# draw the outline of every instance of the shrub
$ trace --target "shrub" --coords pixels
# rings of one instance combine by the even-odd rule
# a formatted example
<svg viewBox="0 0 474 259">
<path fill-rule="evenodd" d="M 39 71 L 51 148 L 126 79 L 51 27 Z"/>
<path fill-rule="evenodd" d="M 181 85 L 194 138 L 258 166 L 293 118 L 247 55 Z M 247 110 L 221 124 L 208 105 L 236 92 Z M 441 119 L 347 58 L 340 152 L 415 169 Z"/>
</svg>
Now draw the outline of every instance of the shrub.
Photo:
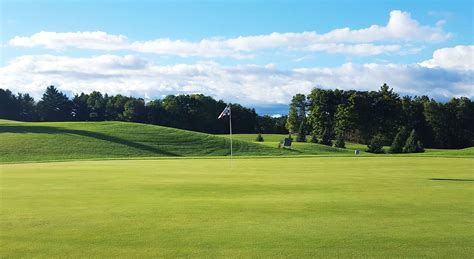
<svg viewBox="0 0 474 259">
<path fill-rule="evenodd" d="M 345 144 L 344 137 L 342 134 L 340 134 L 336 136 L 336 140 L 335 141 L 334 146 L 338 148 L 345 148 Z"/>
<path fill-rule="evenodd" d="M 325 129 L 324 128 L 323 135 L 322 133 L 320 144 L 331 146 L 332 146 L 332 142 L 331 137 L 329 130 Z"/>
<path fill-rule="evenodd" d="M 261 134 L 258 134 L 258 135 L 255 140 L 257 142 L 264 142 L 264 139 Z"/>
<path fill-rule="evenodd" d="M 380 134 L 376 134 L 378 135 L 373 136 L 368 145 L 367 144 L 368 148 L 367 152 L 374 153 L 384 153 L 383 148 L 383 136 Z"/>
<path fill-rule="evenodd" d="M 403 148 L 405 144 L 407 137 L 407 131 L 405 128 L 401 128 L 397 134 L 396 135 L 389 150 L 390 153 L 401 153 L 403 152 Z"/>
<path fill-rule="evenodd" d="M 316 134 L 314 133 L 312 133 L 310 141 L 313 143 L 318 143 L 318 139 Z"/>
<path fill-rule="evenodd" d="M 403 152 L 406 153 L 415 153 L 424 152 L 424 150 L 421 142 L 417 139 L 417 135 L 415 130 L 412 130 L 403 148 Z"/>
</svg>

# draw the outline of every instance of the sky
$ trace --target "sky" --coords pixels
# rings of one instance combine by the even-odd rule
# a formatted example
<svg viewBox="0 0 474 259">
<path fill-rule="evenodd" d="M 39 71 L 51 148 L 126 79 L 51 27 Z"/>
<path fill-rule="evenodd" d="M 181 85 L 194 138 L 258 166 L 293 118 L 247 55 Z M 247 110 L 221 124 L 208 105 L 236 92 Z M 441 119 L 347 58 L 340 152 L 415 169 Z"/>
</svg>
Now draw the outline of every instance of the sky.
<svg viewBox="0 0 474 259">
<path fill-rule="evenodd" d="M 39 100 L 47 85 L 54 85 L 71 97 L 76 93 L 98 91 L 105 93 L 129 95 L 150 100 L 163 97 L 169 94 L 187 94 L 200 93 L 229 102 L 236 102 L 255 109 L 261 114 L 285 114 L 292 96 L 297 93 L 307 94 L 314 88 L 351 90 L 378 90 L 384 82 L 402 95 L 427 95 L 442 102 L 459 96 L 474 97 L 473 1 L 383 1 L 200 1 L 18 1 L 0 0 L 0 88 L 7 88 L 14 92 L 27 92 Z"/>
</svg>

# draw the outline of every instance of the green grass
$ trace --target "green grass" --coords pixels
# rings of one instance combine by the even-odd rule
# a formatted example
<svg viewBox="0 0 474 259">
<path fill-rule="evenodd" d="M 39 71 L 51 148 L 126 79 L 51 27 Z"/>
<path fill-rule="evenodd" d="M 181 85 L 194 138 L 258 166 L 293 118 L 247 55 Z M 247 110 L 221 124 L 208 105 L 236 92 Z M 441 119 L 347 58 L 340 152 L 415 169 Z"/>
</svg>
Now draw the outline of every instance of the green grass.
<svg viewBox="0 0 474 259">
<path fill-rule="evenodd" d="M 416 258 L 472 258 L 474 251 L 473 211 L 474 205 L 474 158 L 454 158 L 377 156 L 373 157 L 336 157 L 236 159 L 231 166 L 229 161 L 221 159 L 176 159 L 7 164 L 0 164 L 1 201 L 0 212 L 0 257 L 48 258 L 179 257 L 226 258 L 230 257 L 305 258 L 337 257 L 342 258 Z"/>
<path fill-rule="evenodd" d="M 292 149 L 301 153 L 314 155 L 325 154 L 338 155 L 343 154 L 347 155 L 352 154 L 354 150 L 360 150 L 362 155 L 374 155 L 366 152 L 367 146 L 368 145 L 357 143 L 346 142 L 346 149 L 339 149 L 318 144 L 293 142 L 292 145 Z M 429 156 L 452 157 L 474 157 L 474 146 L 469 148 L 461 149 L 426 149 L 424 153 L 402 154 L 391 154 L 377 155 L 380 156 Z M 262 144 L 271 147 L 276 147 L 280 141 L 289 135 L 284 134 L 262 134 L 265 142 L 256 142 L 255 140 L 258 134 L 233 134 L 234 139 Z M 384 150 L 388 154 L 389 147 L 385 145 Z M 224 137 L 228 137 L 228 135 L 220 135 Z"/>
<path fill-rule="evenodd" d="M 135 158 L 140 157 L 180 157 L 225 156 L 230 154 L 230 141 L 227 136 L 219 136 L 153 125 L 121 122 L 51 122 L 43 123 L 35 122 L 31 123 L 0 120 L 0 162 L 39 161 L 53 161 L 87 159 Z M 233 142 L 234 156 L 283 156 L 306 155 L 352 155 L 352 151 L 307 143 L 295 143 L 292 149 L 277 149 L 277 142 L 271 143 L 267 142 L 263 145 L 246 140 L 237 135 Z"/>
<path fill-rule="evenodd" d="M 83 159 L 121 158 L 142 157 L 155 157 L 174 156 L 178 157 L 201 156 L 222 156 L 229 155 L 230 141 L 226 138 L 200 133 L 158 126 L 142 124 L 121 122 L 72 122 L 26 123 L 0 120 L 0 162 L 37 161 Z M 291 155 L 296 152 L 264 146 L 249 142 L 236 140 L 233 144 L 235 156 L 244 155 L 248 156 L 257 155 Z"/>
</svg>

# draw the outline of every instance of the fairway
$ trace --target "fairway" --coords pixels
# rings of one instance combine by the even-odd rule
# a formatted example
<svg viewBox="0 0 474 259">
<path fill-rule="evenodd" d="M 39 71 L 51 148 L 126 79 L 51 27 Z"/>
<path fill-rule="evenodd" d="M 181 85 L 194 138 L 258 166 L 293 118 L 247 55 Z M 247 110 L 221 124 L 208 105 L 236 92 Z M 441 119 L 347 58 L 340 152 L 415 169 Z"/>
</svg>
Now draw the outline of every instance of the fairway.
<svg viewBox="0 0 474 259">
<path fill-rule="evenodd" d="M 1 197 L 0 232 L 0 257 L 135 257 L 286 257 L 291 258 L 310 257 L 421 257 L 470 258 L 474 253 L 473 209 L 474 205 L 474 158 L 400 157 L 312 157 L 308 158 L 239 158 L 230 163 L 228 159 L 186 159 L 182 158 L 151 160 L 86 161 L 47 163 L 0 164 Z"/>
</svg>

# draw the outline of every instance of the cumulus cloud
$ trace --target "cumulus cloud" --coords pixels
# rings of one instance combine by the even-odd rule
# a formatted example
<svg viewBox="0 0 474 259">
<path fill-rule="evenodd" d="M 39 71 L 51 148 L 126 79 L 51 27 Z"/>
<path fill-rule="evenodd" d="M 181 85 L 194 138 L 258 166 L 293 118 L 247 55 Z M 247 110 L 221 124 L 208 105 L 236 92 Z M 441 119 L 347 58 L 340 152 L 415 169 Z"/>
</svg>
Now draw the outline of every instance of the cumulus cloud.
<svg viewBox="0 0 474 259">
<path fill-rule="evenodd" d="M 436 50 L 433 55 L 433 58 L 429 60 L 420 63 L 421 66 L 432 68 L 460 69 L 465 70 L 474 70 L 474 45 L 464 46 L 466 45 L 460 45 L 453 48 L 444 48 Z"/>
<path fill-rule="evenodd" d="M 86 58 L 47 55 L 23 56 L 13 59 L 5 66 L 0 68 L 0 88 L 8 88 L 15 92 L 28 92 L 33 94 L 36 98 L 40 97 L 45 87 L 52 84 L 69 94 L 98 90 L 102 92 L 153 98 L 159 98 L 168 94 L 180 94 L 201 93 L 228 101 L 237 102 L 247 105 L 264 105 L 287 104 L 295 93 L 308 93 L 313 87 L 367 90 L 377 90 L 384 81 L 401 94 L 426 95 L 437 98 L 450 98 L 454 96 L 466 96 L 472 98 L 474 94 L 472 67 L 470 71 L 456 65 L 430 67 L 422 64 L 428 61 L 417 64 L 358 64 L 348 63 L 332 68 L 300 68 L 288 70 L 281 70 L 272 65 L 263 66 L 251 65 L 223 66 L 213 62 L 191 64 L 161 65 L 133 55 L 124 56 L 106 55 Z"/>
<path fill-rule="evenodd" d="M 443 31 L 443 23 L 439 22 L 432 26 L 422 25 L 406 12 L 395 10 L 390 13 L 389 19 L 386 25 L 373 25 L 367 28 L 359 29 L 341 28 L 320 34 L 314 31 L 297 33 L 292 32 L 284 33 L 276 32 L 264 35 L 242 36 L 234 38 L 220 39 L 210 38 L 195 42 L 183 40 L 174 40 L 163 38 L 146 41 L 131 41 L 124 35 L 112 35 L 102 31 L 90 32 L 68 32 L 64 33 L 43 31 L 26 37 L 17 36 L 9 41 L 9 46 L 34 47 L 43 47 L 51 49 L 62 49 L 70 47 L 103 50 L 124 50 L 165 55 L 175 55 L 183 57 L 195 56 L 206 57 L 222 57 L 245 58 L 252 57 L 251 51 L 279 48 L 293 50 L 362 55 L 377 55 L 396 52 L 400 51 L 405 43 L 418 41 L 427 42 L 437 42 L 447 40 L 451 35 Z M 387 44 L 387 42 L 397 42 L 401 44 Z"/>
</svg>

